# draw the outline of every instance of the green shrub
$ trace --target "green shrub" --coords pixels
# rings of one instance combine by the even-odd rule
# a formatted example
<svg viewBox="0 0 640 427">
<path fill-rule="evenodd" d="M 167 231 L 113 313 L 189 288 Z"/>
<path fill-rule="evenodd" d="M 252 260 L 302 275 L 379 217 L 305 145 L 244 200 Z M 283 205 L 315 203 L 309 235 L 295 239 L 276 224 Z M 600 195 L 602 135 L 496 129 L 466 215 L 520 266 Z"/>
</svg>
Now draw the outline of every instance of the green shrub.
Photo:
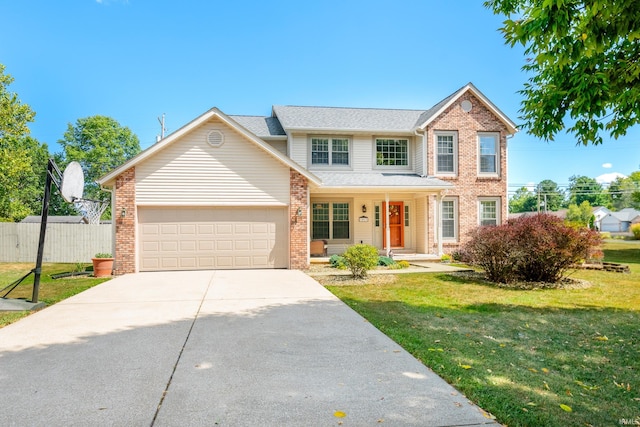
<svg viewBox="0 0 640 427">
<path fill-rule="evenodd" d="M 378 259 L 378 265 L 383 266 L 390 266 L 396 263 L 392 258 L 385 256 L 380 256 Z"/>
<path fill-rule="evenodd" d="M 587 259 L 597 258 L 602 255 L 600 249 L 601 239 L 598 233 L 585 227 L 577 228 L 564 224 L 562 220 L 552 215 L 541 214 L 536 216 L 518 218 L 498 227 L 480 227 L 473 232 L 471 240 L 464 249 L 471 256 L 471 262 L 483 268 L 490 280 L 501 283 L 507 283 L 519 280 L 530 282 L 541 282 L 554 283 L 559 281 L 567 271 L 577 263 Z"/>
<path fill-rule="evenodd" d="M 397 268 L 403 269 L 411 267 L 409 262 L 405 260 L 400 260 L 402 261 L 399 261 L 395 264 L 399 267 Z"/>
<path fill-rule="evenodd" d="M 611 239 L 612 237 L 612 236 L 610 232 L 600 232 L 600 235 L 602 239 Z"/>
<path fill-rule="evenodd" d="M 373 246 L 365 244 L 358 244 L 348 248 L 342 256 L 348 269 L 352 272 L 354 278 L 358 279 L 366 277 L 368 271 L 378 265 L 378 250 Z"/>
<path fill-rule="evenodd" d="M 347 268 L 344 258 L 339 255 L 335 254 L 330 257 L 329 262 L 331 266 L 331 267 L 343 270 Z"/>
<path fill-rule="evenodd" d="M 640 240 L 640 222 L 639 224 L 635 224 L 631 225 L 630 229 L 633 234 L 633 235 L 636 240 Z"/>
</svg>

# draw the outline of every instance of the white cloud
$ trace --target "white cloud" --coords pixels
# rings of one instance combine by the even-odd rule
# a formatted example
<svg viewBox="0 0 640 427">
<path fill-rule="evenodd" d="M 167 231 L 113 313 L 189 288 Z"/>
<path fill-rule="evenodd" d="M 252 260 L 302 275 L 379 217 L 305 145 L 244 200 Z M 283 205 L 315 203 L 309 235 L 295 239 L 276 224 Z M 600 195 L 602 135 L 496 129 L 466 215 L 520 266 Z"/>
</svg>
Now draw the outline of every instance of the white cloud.
<svg viewBox="0 0 640 427">
<path fill-rule="evenodd" d="M 605 163 L 601 165 L 603 166 L 601 167 L 606 168 L 612 168 L 612 164 L 610 163 Z"/>
<path fill-rule="evenodd" d="M 627 176 L 617 172 L 613 172 L 611 173 L 603 174 L 595 178 L 596 181 L 601 184 L 609 184 L 617 178 L 619 177 L 624 178 L 628 177 Z"/>
</svg>

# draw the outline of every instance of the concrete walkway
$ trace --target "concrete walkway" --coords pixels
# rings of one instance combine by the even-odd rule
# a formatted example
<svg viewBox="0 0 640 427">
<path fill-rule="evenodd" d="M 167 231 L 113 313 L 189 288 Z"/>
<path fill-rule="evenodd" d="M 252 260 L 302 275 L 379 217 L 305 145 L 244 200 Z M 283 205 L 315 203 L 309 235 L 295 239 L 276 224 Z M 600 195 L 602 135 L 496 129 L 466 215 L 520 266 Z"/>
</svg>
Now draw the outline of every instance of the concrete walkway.
<svg viewBox="0 0 640 427">
<path fill-rule="evenodd" d="M 495 423 L 482 411 L 304 273 L 284 270 L 212 271 L 132 274 L 117 278 L 0 329 L 0 426 L 311 426 L 376 426 L 475 426 Z"/>
</svg>

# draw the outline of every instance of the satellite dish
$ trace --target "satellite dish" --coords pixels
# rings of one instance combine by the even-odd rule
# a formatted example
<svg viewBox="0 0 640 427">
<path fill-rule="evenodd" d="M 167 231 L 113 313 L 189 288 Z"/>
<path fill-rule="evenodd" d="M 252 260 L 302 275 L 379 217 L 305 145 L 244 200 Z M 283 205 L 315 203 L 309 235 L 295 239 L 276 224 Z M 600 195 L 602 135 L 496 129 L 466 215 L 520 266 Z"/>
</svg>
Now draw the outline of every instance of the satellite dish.
<svg viewBox="0 0 640 427">
<path fill-rule="evenodd" d="M 77 161 L 73 161 L 66 167 L 63 173 L 60 187 L 60 191 L 62 196 L 66 202 L 71 203 L 83 197 L 84 183 L 84 174 L 81 166 Z"/>
</svg>

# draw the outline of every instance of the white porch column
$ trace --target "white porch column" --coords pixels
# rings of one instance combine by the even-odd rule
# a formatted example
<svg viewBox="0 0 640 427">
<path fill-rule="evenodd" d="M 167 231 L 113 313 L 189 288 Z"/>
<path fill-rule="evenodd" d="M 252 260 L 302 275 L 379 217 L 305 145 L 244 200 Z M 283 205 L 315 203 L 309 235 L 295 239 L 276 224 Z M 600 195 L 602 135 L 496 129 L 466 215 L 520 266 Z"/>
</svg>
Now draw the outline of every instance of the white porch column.
<svg viewBox="0 0 640 427">
<path fill-rule="evenodd" d="M 389 207 L 389 197 L 388 193 L 385 193 L 385 219 L 384 217 L 385 223 L 385 246 L 386 256 L 390 256 L 389 255 L 391 251 L 390 244 L 390 240 Z"/>
<path fill-rule="evenodd" d="M 436 196 L 436 209 L 435 213 L 436 223 L 437 234 L 438 248 L 438 255 L 441 256 L 443 255 L 442 231 L 441 210 L 441 204 L 444 197 L 444 193 L 438 193 Z"/>
</svg>

